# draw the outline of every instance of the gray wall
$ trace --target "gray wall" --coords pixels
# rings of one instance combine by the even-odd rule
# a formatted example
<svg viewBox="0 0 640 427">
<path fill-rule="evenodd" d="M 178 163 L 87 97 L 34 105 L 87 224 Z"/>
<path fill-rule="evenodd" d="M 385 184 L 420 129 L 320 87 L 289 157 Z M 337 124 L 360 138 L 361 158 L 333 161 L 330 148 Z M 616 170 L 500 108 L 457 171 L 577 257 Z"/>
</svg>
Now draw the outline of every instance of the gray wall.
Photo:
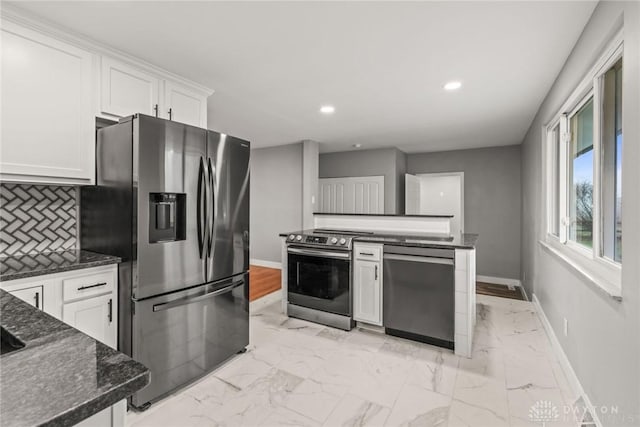
<svg viewBox="0 0 640 427">
<path fill-rule="evenodd" d="M 411 174 L 449 172 L 464 172 L 464 232 L 480 234 L 477 249 L 477 274 L 482 275 L 516 279 L 520 279 L 521 186 L 521 152 L 519 144 L 512 146 L 440 152 L 407 154 L 407 171 Z"/>
<path fill-rule="evenodd" d="M 276 262 L 281 262 L 281 242 L 278 233 L 293 231 L 302 229 L 302 175 L 303 143 L 251 150 L 250 223 L 250 258 L 255 259 Z"/>
<path fill-rule="evenodd" d="M 405 175 L 407 172 L 407 154 L 399 150 L 396 150 L 396 214 L 405 214 Z"/>
<path fill-rule="evenodd" d="M 404 209 L 398 211 L 398 188 L 397 153 L 400 151 L 395 148 L 386 148 L 384 149 L 363 150 L 329 153 L 321 153 L 319 157 L 319 178 L 326 178 L 352 177 L 365 176 L 380 176 L 384 175 L 385 183 L 384 188 L 385 194 L 384 199 L 384 209 L 386 214 L 404 213 Z"/>
<path fill-rule="evenodd" d="M 640 163 L 640 94 L 640 8 L 637 2 L 600 2 L 550 91 L 541 106 L 525 138 L 523 145 L 523 171 L 522 278 L 527 290 L 537 297 L 583 387 L 595 406 L 614 405 L 618 407 L 619 415 L 599 415 L 604 425 L 640 425 L 640 261 L 640 190 L 640 169 L 636 165 Z M 540 247 L 538 240 L 544 238 L 541 159 L 542 130 L 595 62 L 605 45 L 620 26 L 624 16 L 623 98 L 624 136 L 623 173 L 623 237 L 622 302 L 615 301 L 597 289 L 555 256 Z M 568 337 L 563 334 L 563 318 L 568 319 Z"/>
</svg>

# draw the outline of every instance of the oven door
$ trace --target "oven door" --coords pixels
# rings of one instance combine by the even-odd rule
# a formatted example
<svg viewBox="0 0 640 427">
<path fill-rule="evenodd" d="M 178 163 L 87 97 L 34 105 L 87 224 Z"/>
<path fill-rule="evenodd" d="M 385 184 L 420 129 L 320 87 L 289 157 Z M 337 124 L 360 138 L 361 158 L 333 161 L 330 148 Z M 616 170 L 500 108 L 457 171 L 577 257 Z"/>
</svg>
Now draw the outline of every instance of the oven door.
<svg viewBox="0 0 640 427">
<path fill-rule="evenodd" d="M 288 301 L 292 304 L 341 315 L 351 316 L 351 255 L 349 251 L 336 251 L 296 247 L 288 247 Z"/>
</svg>

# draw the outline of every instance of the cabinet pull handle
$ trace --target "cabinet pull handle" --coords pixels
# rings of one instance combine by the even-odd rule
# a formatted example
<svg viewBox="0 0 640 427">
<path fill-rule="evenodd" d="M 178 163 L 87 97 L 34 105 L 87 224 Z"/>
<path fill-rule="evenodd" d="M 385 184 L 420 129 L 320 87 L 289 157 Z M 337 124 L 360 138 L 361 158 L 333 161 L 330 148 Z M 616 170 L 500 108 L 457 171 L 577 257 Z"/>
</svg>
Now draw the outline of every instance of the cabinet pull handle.
<svg viewBox="0 0 640 427">
<path fill-rule="evenodd" d="M 35 307 L 39 309 L 40 307 L 40 294 L 41 293 L 37 292 L 35 294 Z"/>
<path fill-rule="evenodd" d="M 78 291 L 98 287 L 107 285 L 106 281 L 92 285 L 82 286 L 77 288 Z"/>
<path fill-rule="evenodd" d="M 172 120 L 172 108 L 169 108 L 168 112 L 169 118 L 169 120 Z"/>
<path fill-rule="evenodd" d="M 154 108 L 153 108 L 155 115 L 156 119 L 158 116 L 158 104 L 155 104 Z"/>
<path fill-rule="evenodd" d="M 112 303 L 112 299 L 109 299 L 108 304 L 109 311 L 108 316 L 109 322 L 111 323 L 113 319 L 112 314 L 112 308 L 113 304 Z"/>
<path fill-rule="evenodd" d="M 373 256 L 374 256 L 374 253 L 364 252 L 360 252 L 360 255 Z"/>
<path fill-rule="evenodd" d="M 375 280 L 378 280 L 378 265 L 376 265 L 375 268 Z"/>
</svg>

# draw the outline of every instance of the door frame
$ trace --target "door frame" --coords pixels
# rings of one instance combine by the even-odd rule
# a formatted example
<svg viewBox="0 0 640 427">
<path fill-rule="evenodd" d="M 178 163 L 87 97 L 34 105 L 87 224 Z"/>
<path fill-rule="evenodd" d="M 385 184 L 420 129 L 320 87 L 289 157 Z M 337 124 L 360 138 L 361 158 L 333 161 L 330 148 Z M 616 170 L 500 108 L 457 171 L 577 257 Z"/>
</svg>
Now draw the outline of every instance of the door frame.
<svg viewBox="0 0 640 427">
<path fill-rule="evenodd" d="M 460 177 L 460 205 L 461 209 L 460 216 L 460 231 L 463 232 L 465 228 L 464 223 L 464 186 L 465 188 L 464 179 L 464 171 L 459 171 L 457 172 L 450 172 L 428 173 L 424 173 L 416 174 L 414 175 L 421 178 L 424 177 L 435 177 L 452 176 L 456 176 Z"/>
</svg>

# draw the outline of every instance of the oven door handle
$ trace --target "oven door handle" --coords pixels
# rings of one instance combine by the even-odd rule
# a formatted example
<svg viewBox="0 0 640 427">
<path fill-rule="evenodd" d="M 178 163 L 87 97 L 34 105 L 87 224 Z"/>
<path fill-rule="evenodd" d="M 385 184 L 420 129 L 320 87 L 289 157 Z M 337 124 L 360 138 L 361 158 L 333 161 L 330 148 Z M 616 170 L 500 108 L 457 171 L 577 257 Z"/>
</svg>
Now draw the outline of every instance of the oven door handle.
<svg viewBox="0 0 640 427">
<path fill-rule="evenodd" d="M 340 252 L 324 251 L 307 249 L 295 248 L 288 248 L 288 253 L 298 254 L 303 255 L 314 256 L 326 258 L 343 259 L 350 259 L 351 256 L 349 252 Z"/>
</svg>

